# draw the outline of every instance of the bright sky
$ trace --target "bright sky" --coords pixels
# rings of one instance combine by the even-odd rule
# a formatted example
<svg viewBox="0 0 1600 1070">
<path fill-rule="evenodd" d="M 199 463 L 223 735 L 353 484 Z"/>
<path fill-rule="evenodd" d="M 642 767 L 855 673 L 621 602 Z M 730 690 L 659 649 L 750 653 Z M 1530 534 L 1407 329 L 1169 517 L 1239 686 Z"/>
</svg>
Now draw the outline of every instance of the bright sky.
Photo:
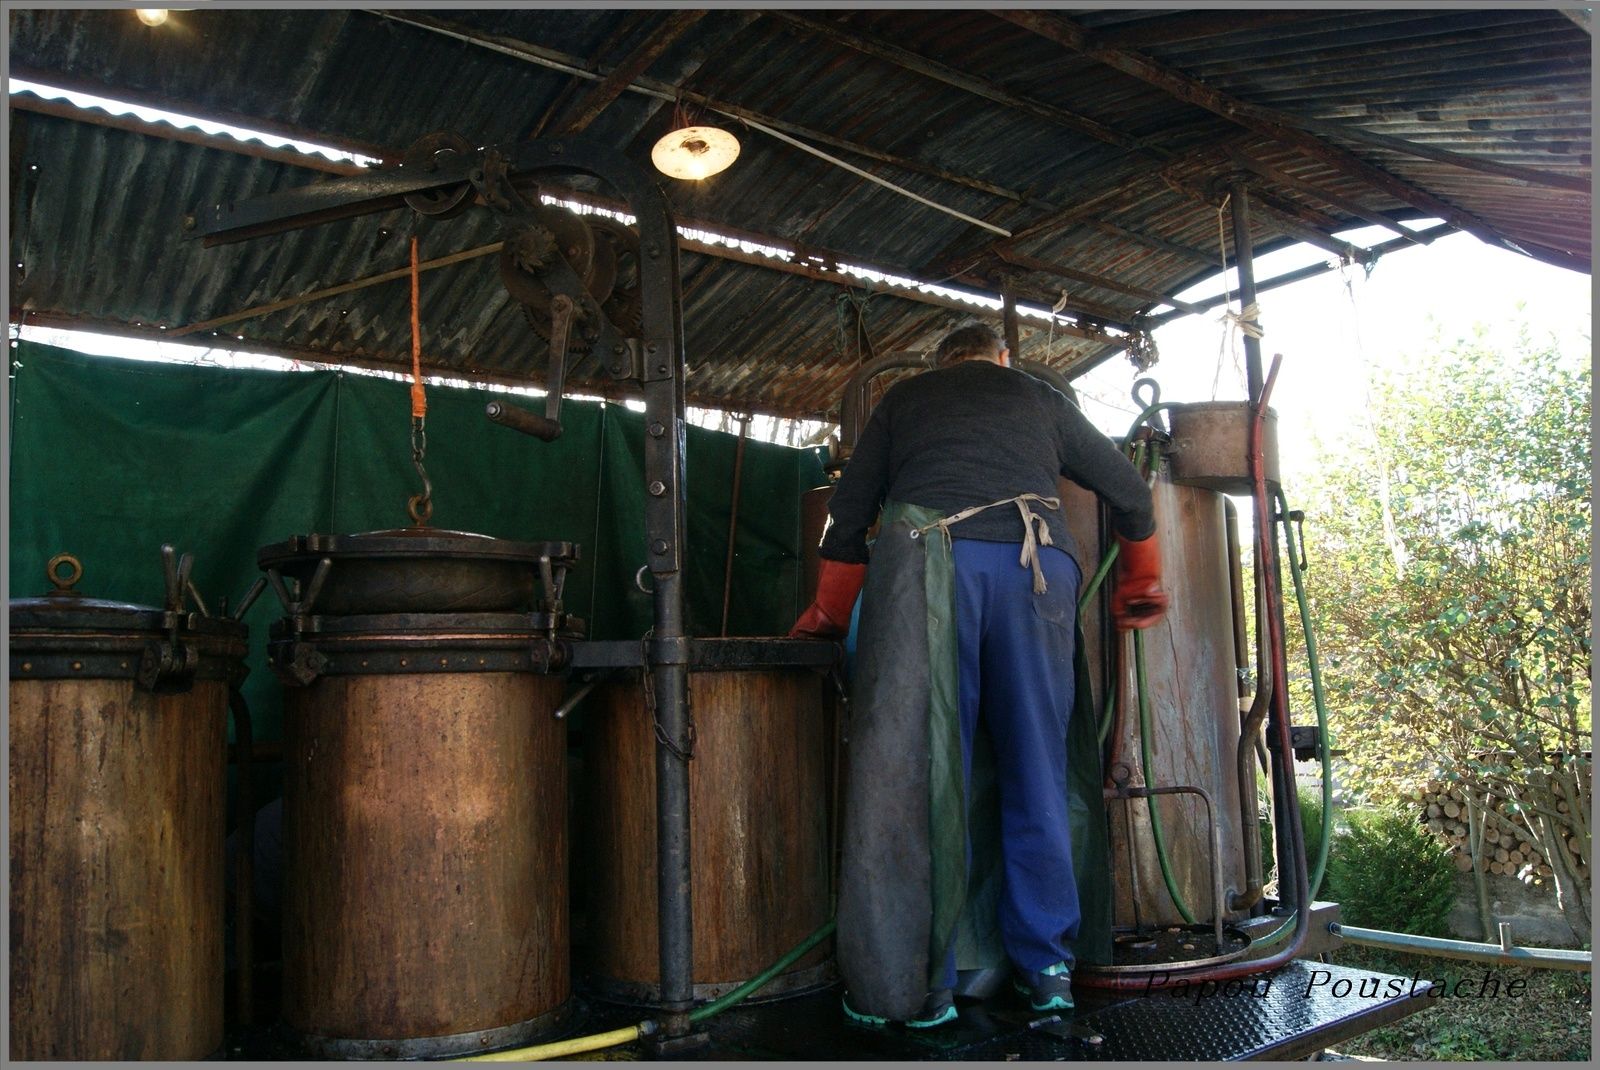
<svg viewBox="0 0 1600 1070">
<path fill-rule="evenodd" d="M 1426 376 L 1426 353 L 1485 326 L 1488 339 L 1511 338 L 1525 320 L 1537 338 L 1546 331 L 1560 340 L 1560 350 L 1576 362 L 1590 356 L 1591 277 L 1488 246 L 1470 235 L 1452 234 L 1424 247 L 1399 250 L 1381 258 L 1368 279 L 1361 268 L 1345 268 L 1259 295 L 1264 374 L 1275 352 L 1284 360 L 1269 404 L 1279 413 L 1280 458 L 1286 487 L 1315 460 L 1315 437 L 1332 442 L 1361 419 L 1370 369 L 1385 368 Z M 1197 401 L 1244 398 L 1243 344 L 1236 332 L 1220 323 L 1221 308 L 1200 316 L 1184 317 L 1155 332 L 1161 361 L 1146 374 L 1161 383 L 1163 401 Z M 1139 411 L 1128 395 L 1137 374 L 1121 354 L 1077 381 L 1086 411 L 1103 429 L 1122 435 Z M 1325 257 L 1321 250 L 1301 246 L 1257 259 L 1256 278 L 1265 279 Z M 1393 235 L 1376 226 L 1341 235 L 1359 244 L 1373 244 Z M 1181 299 L 1218 293 L 1217 285 L 1175 295 Z"/>
</svg>

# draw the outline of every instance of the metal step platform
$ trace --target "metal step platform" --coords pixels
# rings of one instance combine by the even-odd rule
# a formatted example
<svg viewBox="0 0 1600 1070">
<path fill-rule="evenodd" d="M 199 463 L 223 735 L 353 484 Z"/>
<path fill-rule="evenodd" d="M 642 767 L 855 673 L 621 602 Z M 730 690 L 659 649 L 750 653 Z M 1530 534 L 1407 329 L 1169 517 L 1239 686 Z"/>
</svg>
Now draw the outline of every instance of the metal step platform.
<svg viewBox="0 0 1600 1070">
<path fill-rule="evenodd" d="M 1273 973 L 1218 986 L 1157 989 L 1149 993 L 1109 994 L 1082 989 L 1076 1010 L 1040 1016 L 1007 988 L 984 1003 L 959 1003 L 960 1018 L 953 1024 L 923 1033 L 896 1026 L 874 1029 L 850 1023 L 841 1012 L 838 986 L 798 998 L 739 1005 L 702 1024 L 709 1038 L 705 1046 L 673 1056 L 678 1061 L 721 1060 L 1153 1061 L 1297 1060 L 1429 1007 L 1428 982 L 1299 959 Z M 278 1029 L 230 1030 L 223 1059 L 296 1060 L 307 1056 Z M 566 1036 L 580 1036 L 634 1024 L 646 1016 L 638 1010 L 579 997 L 574 999 Z M 634 1043 L 570 1058 L 588 1061 L 637 1061 L 655 1058 L 646 1043 Z"/>
</svg>

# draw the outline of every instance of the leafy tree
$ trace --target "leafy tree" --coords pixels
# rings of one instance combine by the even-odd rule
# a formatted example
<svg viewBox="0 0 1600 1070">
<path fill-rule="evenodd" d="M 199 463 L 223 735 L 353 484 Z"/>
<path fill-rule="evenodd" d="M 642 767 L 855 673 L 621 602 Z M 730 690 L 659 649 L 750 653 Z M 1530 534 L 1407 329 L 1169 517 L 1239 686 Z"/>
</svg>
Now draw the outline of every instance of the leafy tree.
<svg viewBox="0 0 1600 1070">
<path fill-rule="evenodd" d="M 1532 339 L 1525 327 L 1509 352 L 1491 347 L 1483 332 L 1431 354 L 1425 376 L 1380 376 L 1372 383 L 1367 425 L 1323 450 L 1316 476 L 1297 489 L 1307 511 L 1312 564 L 1309 582 L 1335 737 L 1347 753 L 1346 780 L 1373 798 L 1394 798 L 1416 781 L 1439 774 L 1461 785 L 1473 810 L 1500 795 L 1532 835 L 1552 868 L 1561 909 L 1580 942 L 1590 934 L 1590 775 L 1590 373 L 1584 364 Z"/>
</svg>

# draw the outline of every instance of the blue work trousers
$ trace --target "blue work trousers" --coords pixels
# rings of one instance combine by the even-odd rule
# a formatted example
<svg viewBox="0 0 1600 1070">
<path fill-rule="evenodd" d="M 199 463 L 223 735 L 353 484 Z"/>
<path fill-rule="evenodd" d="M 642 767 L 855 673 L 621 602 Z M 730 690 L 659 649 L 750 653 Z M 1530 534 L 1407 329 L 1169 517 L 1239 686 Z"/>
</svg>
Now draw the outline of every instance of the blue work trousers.
<svg viewBox="0 0 1600 1070">
<path fill-rule="evenodd" d="M 1080 911 L 1072 864 L 1068 811 L 1066 736 L 1075 696 L 1074 659 L 1076 601 L 1082 575 L 1072 557 L 1057 547 L 1040 547 L 1038 552 L 1048 588 L 1044 594 L 1033 594 L 1033 570 L 1019 565 L 1019 544 L 966 539 L 953 540 L 959 677 L 959 697 L 964 767 L 969 798 L 974 733 L 988 731 L 997 763 L 1003 879 L 998 919 L 1003 945 L 1014 966 L 1032 973 L 1072 958 L 1064 942 L 1077 937 Z M 973 828 L 969 817 L 969 838 L 994 834 L 995 830 Z M 953 947 L 945 974 L 954 987 Z"/>
</svg>

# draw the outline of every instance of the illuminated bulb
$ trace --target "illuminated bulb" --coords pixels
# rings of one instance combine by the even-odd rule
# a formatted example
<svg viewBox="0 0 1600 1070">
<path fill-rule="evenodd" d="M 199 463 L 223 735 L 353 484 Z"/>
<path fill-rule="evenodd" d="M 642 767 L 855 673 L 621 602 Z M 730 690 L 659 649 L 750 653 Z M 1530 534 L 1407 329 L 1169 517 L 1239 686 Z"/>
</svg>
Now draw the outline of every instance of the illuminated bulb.
<svg viewBox="0 0 1600 1070">
<path fill-rule="evenodd" d="M 136 15 L 141 22 L 150 27 L 156 27 L 161 25 L 168 19 L 168 9 L 136 9 Z"/>
<path fill-rule="evenodd" d="M 670 177 L 691 180 L 700 180 L 721 172 L 731 165 L 739 155 L 740 147 L 738 141 L 731 133 L 716 127 L 690 126 L 671 131 L 656 143 L 651 152 L 652 161 L 659 171 Z"/>
</svg>

